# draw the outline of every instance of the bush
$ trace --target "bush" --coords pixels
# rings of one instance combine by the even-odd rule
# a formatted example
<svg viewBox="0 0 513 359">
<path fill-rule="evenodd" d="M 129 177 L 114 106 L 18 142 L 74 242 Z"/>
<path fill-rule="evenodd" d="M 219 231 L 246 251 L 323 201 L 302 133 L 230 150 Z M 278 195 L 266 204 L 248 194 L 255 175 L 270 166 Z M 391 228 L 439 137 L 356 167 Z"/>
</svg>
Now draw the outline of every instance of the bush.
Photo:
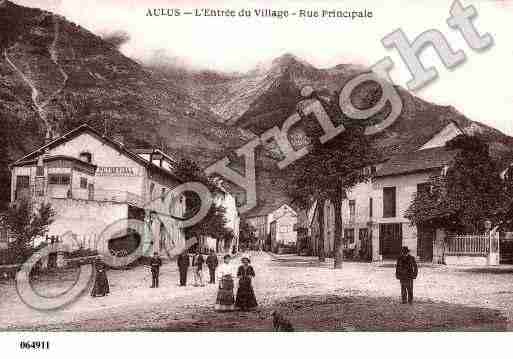
<svg viewBox="0 0 513 359">
<path fill-rule="evenodd" d="M 4 266 L 20 265 L 26 262 L 34 253 L 38 251 L 46 245 L 42 244 L 35 248 L 26 248 L 21 254 L 19 249 L 14 247 L 10 247 L 5 249 L 0 249 L 0 266 Z M 19 268 L 18 266 L 14 267 L 0 268 L 0 280 L 7 278 L 14 278 Z M 33 269 L 33 272 L 38 272 L 40 267 L 36 265 Z"/>
<path fill-rule="evenodd" d="M 22 264 L 27 260 L 36 252 L 43 248 L 47 244 L 42 244 L 34 248 L 27 248 L 20 252 L 20 249 L 13 246 L 5 249 L 0 249 L 0 265 L 5 265 Z"/>
</svg>

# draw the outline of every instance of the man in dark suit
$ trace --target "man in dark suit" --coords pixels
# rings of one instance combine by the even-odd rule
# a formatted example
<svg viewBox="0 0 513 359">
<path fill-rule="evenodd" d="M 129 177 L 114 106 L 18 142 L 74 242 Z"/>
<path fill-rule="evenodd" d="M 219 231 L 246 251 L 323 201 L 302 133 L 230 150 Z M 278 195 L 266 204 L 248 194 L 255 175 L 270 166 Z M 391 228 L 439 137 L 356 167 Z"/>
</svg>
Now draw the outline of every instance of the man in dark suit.
<svg viewBox="0 0 513 359">
<path fill-rule="evenodd" d="M 408 247 L 402 247 L 401 254 L 397 261 L 396 270 L 396 278 L 400 281 L 401 287 L 401 295 L 403 304 L 407 303 L 412 304 L 413 302 L 413 281 L 417 278 L 418 272 L 418 267 L 415 258 L 409 254 L 409 250 Z"/>
<path fill-rule="evenodd" d="M 210 281 L 211 285 L 215 283 L 215 272 L 218 265 L 218 259 L 216 253 L 212 249 L 206 260 L 206 263 L 209 269 Z"/>
<path fill-rule="evenodd" d="M 189 255 L 184 251 L 178 256 L 177 261 L 180 277 L 180 286 L 186 286 L 187 280 L 187 274 L 188 268 L 190 264 Z"/>
<path fill-rule="evenodd" d="M 159 256 L 157 252 L 156 251 L 150 261 L 150 265 L 152 277 L 152 283 L 151 288 L 158 288 L 159 286 L 159 276 L 160 268 L 162 264 L 162 261 Z"/>
</svg>

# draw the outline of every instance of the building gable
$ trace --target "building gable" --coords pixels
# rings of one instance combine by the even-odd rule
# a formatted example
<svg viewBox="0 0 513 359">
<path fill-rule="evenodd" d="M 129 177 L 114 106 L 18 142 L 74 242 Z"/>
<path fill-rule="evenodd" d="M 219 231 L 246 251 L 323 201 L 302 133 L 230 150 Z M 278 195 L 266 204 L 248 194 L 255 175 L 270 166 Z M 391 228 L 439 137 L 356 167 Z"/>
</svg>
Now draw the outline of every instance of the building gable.
<svg viewBox="0 0 513 359">
<path fill-rule="evenodd" d="M 453 123 L 451 123 L 445 127 L 439 132 L 436 134 L 427 142 L 420 148 L 417 150 L 422 150 L 439 147 L 443 147 L 449 141 L 459 135 L 462 134 L 460 129 Z"/>
<path fill-rule="evenodd" d="M 127 168 L 127 174 L 132 173 L 136 175 L 140 175 L 144 168 L 142 164 L 126 154 L 125 152 L 119 150 L 108 143 L 87 132 L 81 134 L 48 150 L 47 154 L 50 156 L 63 155 L 71 156 L 79 159 L 82 153 L 89 153 L 91 156 L 91 163 L 96 164 L 98 173 L 104 172 L 108 175 L 109 169 L 120 168 Z"/>
</svg>

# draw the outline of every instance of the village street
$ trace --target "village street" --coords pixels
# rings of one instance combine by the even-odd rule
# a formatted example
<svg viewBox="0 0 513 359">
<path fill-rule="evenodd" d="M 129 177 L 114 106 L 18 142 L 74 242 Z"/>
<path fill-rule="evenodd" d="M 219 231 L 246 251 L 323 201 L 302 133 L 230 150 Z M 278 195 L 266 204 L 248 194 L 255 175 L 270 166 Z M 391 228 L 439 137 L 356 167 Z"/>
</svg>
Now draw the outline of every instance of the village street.
<svg viewBox="0 0 513 359">
<path fill-rule="evenodd" d="M 150 289 L 151 279 L 147 266 L 124 271 L 109 270 L 110 296 L 95 299 L 86 294 L 64 309 L 50 312 L 38 312 L 24 305 L 18 297 L 12 282 L 0 284 L 0 330 L 107 330 L 234 331 L 272 331 L 271 311 L 278 310 L 291 321 L 296 330 L 495 330 L 513 329 L 513 296 L 512 267 L 471 269 L 467 268 L 421 266 L 415 290 L 418 301 L 412 306 L 400 304 L 398 284 L 394 277 L 394 264 L 356 263 L 345 262 L 342 270 L 331 270 L 331 261 L 321 264 L 313 257 L 277 256 L 262 253 L 250 253 L 256 276 L 254 283 L 259 309 L 248 313 L 218 313 L 213 310 L 217 286 L 208 284 L 204 287 L 179 287 L 177 270 L 174 262 L 164 264 L 161 270 L 161 289 Z M 36 289 L 46 295 L 55 295 L 72 282 L 74 276 L 69 273 L 63 278 L 50 278 L 35 283 Z M 193 280 L 189 272 L 189 284 Z"/>
</svg>

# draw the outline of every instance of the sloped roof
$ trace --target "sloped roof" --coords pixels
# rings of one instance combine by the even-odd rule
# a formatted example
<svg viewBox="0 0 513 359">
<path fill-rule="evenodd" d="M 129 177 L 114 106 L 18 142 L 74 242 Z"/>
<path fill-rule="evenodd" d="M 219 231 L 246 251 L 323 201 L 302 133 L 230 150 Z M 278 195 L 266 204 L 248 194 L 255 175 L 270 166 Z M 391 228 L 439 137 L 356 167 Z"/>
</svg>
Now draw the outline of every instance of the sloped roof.
<svg viewBox="0 0 513 359">
<path fill-rule="evenodd" d="M 66 133 L 60 137 L 50 142 L 19 159 L 10 165 L 10 167 L 22 165 L 42 154 L 48 149 L 54 148 L 59 145 L 76 137 L 83 133 L 88 133 L 114 148 L 128 157 L 147 168 L 160 171 L 180 182 L 184 182 L 184 181 L 168 170 L 151 163 L 130 150 L 121 143 L 102 135 L 87 124 L 84 124 Z"/>
<path fill-rule="evenodd" d="M 375 177 L 393 176 L 426 171 L 444 167 L 452 162 L 459 150 L 449 150 L 444 147 L 436 147 L 427 149 L 400 154 L 393 157 L 388 161 L 384 163 L 380 169 L 376 172 Z"/>
<path fill-rule="evenodd" d="M 278 209 L 284 205 L 288 205 L 289 204 L 285 201 L 281 201 L 283 202 L 273 203 L 265 203 L 262 205 L 256 207 L 241 215 L 241 217 L 245 218 L 249 218 L 265 216 L 268 215 Z"/>
</svg>

